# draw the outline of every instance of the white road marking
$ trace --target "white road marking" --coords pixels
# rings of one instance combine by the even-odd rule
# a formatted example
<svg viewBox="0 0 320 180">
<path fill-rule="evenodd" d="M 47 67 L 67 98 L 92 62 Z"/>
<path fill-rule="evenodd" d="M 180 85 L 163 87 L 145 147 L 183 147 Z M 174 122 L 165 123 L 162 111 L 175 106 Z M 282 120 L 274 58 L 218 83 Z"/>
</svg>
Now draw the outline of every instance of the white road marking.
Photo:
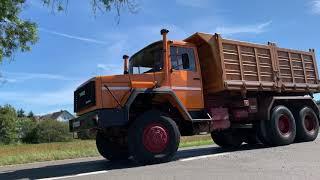
<svg viewBox="0 0 320 180">
<path fill-rule="evenodd" d="M 220 153 L 218 154 L 206 155 L 194 157 L 182 159 L 178 161 L 184 161 L 182 162 L 196 160 L 209 158 L 228 155 L 231 153 Z"/>
<path fill-rule="evenodd" d="M 84 173 L 72 175 L 56 177 L 47 178 L 39 179 L 40 180 L 56 180 L 68 178 L 80 177 L 81 176 L 86 176 L 100 174 L 108 172 L 107 170 L 102 170 L 104 171 L 98 171 L 94 172 Z M 215 157 L 228 155 L 231 153 L 220 153 L 218 154 L 206 155 L 194 157 L 182 159 L 178 160 L 182 162 L 183 162 L 195 160 L 210 158 Z"/>
<path fill-rule="evenodd" d="M 73 175 L 64 176 L 56 177 L 47 178 L 39 179 L 40 180 L 55 180 L 69 178 L 75 177 L 86 176 L 91 175 L 100 174 L 108 172 L 109 171 L 104 170 L 102 171 L 98 171 L 94 172 L 84 173 Z"/>
</svg>

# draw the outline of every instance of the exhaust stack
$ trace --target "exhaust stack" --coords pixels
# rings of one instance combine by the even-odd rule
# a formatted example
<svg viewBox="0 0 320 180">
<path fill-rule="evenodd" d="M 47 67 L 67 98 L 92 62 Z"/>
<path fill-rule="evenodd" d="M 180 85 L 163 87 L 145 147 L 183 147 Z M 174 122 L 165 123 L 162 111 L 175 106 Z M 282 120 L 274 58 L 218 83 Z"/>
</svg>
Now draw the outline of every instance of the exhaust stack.
<svg viewBox="0 0 320 180">
<path fill-rule="evenodd" d="M 128 66 L 129 60 L 129 56 L 127 55 L 123 55 L 124 65 L 124 74 L 128 74 L 129 73 Z"/>
<path fill-rule="evenodd" d="M 162 36 L 163 46 L 163 52 L 164 68 L 164 77 L 163 86 L 171 86 L 170 77 L 170 69 L 171 65 L 170 67 L 169 57 L 168 44 L 167 35 L 169 31 L 170 30 L 164 29 L 163 28 L 160 32 Z"/>
</svg>

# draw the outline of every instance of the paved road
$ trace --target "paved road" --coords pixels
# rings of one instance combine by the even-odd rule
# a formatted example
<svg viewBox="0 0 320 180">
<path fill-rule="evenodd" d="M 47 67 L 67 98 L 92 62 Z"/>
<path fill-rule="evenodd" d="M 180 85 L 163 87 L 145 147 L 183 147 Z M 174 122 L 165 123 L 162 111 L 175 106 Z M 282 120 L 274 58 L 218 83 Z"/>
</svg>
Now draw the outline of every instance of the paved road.
<svg viewBox="0 0 320 180">
<path fill-rule="evenodd" d="M 274 180 L 279 179 L 296 179 L 300 180 L 305 179 L 320 179 L 320 138 L 313 142 L 293 144 L 288 146 L 280 147 L 268 148 L 261 146 L 252 146 L 244 145 L 237 151 L 230 152 L 224 151 L 220 147 L 213 146 L 199 147 L 195 149 L 183 149 L 178 152 L 174 161 L 168 163 L 145 166 L 138 166 L 131 161 L 126 161 L 114 164 L 100 158 L 91 158 L 72 160 L 57 161 L 5 167 L 0 168 L 0 180 L 17 179 L 40 179 L 44 178 L 55 179 L 97 179 L 120 180 L 125 179 L 136 180 L 134 179 L 155 180 L 159 179 L 168 180 L 174 180 L 181 179 L 185 180 L 222 179 L 235 179 L 239 180 L 252 179 L 270 179 Z"/>
</svg>

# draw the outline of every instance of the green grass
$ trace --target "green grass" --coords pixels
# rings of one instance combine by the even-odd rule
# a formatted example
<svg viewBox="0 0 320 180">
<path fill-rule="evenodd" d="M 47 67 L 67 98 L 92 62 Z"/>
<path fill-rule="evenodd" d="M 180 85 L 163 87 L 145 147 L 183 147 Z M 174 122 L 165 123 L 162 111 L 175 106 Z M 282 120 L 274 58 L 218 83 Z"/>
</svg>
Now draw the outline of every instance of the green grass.
<svg viewBox="0 0 320 180">
<path fill-rule="evenodd" d="M 75 140 L 71 142 L 52 143 L 34 144 L 26 144 L 4 145 L 0 145 L 0 166 L 19 164 L 44 161 L 57 160 L 68 159 L 100 156 L 96 148 L 94 140 Z M 212 144 L 211 136 L 206 135 L 201 136 L 197 136 L 183 137 L 181 139 L 180 147 L 185 147 L 198 146 Z"/>
<path fill-rule="evenodd" d="M 197 135 L 199 136 L 194 136 L 182 137 L 181 140 L 180 144 L 180 148 L 185 147 L 199 146 L 213 144 L 213 141 L 210 135 Z"/>
<path fill-rule="evenodd" d="M 54 160 L 68 159 L 72 158 L 89 157 L 97 156 L 98 153 L 95 147 L 95 142 L 91 140 L 87 140 L 83 141 L 77 140 L 78 141 L 55 143 L 32 144 L 28 144 L 8 145 L 0 146 L 0 166 L 16 164 L 20 164 L 34 162 Z"/>
</svg>

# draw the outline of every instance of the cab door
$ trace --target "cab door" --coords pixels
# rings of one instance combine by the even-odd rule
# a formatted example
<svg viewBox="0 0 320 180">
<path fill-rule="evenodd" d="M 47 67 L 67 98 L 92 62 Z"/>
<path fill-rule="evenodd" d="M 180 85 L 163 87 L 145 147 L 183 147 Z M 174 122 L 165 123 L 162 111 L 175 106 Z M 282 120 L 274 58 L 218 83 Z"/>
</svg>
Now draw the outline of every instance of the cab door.
<svg viewBox="0 0 320 180">
<path fill-rule="evenodd" d="M 188 110 L 188 111 L 197 110 L 203 109 L 204 105 L 203 100 L 203 96 L 202 83 L 201 72 L 195 46 L 183 45 L 171 45 L 170 48 L 171 73 L 171 87 L 176 94 L 179 99 L 182 103 Z"/>
</svg>

